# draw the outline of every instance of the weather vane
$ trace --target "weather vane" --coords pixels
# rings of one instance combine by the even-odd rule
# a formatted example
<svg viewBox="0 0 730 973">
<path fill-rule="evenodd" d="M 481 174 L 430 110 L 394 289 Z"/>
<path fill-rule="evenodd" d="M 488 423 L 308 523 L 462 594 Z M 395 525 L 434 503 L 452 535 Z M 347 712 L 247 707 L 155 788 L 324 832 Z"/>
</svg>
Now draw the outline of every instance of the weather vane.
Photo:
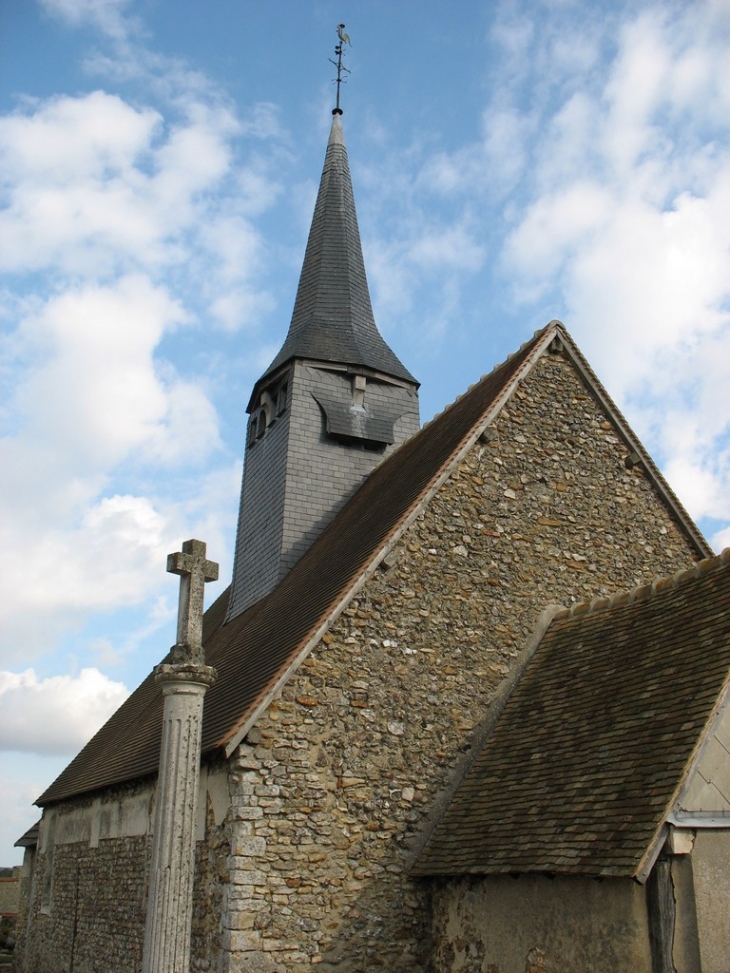
<svg viewBox="0 0 730 973">
<path fill-rule="evenodd" d="M 337 68 L 337 78 L 333 83 L 337 84 L 336 106 L 332 113 L 342 115 L 342 110 L 340 107 L 340 90 L 341 84 L 347 81 L 342 75 L 343 72 L 350 73 L 349 69 L 344 66 L 342 62 L 344 44 L 352 45 L 348 34 L 344 32 L 345 24 L 342 23 L 337 25 L 337 32 L 339 41 L 334 50 L 337 57 L 337 61 L 329 59 L 332 64 Z"/>
</svg>

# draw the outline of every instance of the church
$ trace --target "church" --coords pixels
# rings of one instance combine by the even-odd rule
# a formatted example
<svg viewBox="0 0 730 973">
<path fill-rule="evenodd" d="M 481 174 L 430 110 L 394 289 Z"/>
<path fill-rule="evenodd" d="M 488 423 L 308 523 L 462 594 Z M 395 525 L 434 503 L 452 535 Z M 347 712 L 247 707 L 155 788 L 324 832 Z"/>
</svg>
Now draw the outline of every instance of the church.
<svg viewBox="0 0 730 973">
<path fill-rule="evenodd" d="M 204 614 L 204 660 L 219 673 L 204 700 L 196 844 L 191 970 L 215 973 L 302 973 L 306 970 L 481 973 L 726 970 L 730 933 L 722 900 L 730 891 L 730 719 L 725 716 L 730 666 L 730 558 L 712 552 L 561 322 L 552 321 L 421 429 L 417 380 L 382 338 L 372 312 L 341 118 L 336 108 L 289 331 L 282 348 L 252 389 L 232 584 Z M 25 973 L 136 973 L 141 968 L 162 715 L 162 692 L 151 674 L 38 799 L 41 826 L 27 835 L 16 967 Z"/>
</svg>

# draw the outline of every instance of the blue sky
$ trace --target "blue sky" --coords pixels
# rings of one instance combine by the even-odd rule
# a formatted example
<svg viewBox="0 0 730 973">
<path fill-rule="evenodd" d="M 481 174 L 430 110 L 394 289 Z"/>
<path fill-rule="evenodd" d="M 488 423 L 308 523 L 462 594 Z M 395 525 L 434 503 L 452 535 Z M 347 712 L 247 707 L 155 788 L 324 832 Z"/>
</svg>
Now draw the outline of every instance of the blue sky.
<svg viewBox="0 0 730 973">
<path fill-rule="evenodd" d="M 335 26 L 342 20 L 349 35 L 344 124 L 376 321 L 386 339 L 421 383 L 422 418 L 427 420 L 552 318 L 561 318 L 716 550 L 730 543 L 730 84 L 728 0 L 685 3 L 486 2 L 235 0 L 4 0 L 0 7 L 0 327 L 0 538 L 3 547 L 0 640 L 0 776 L 3 794 L 0 865 L 20 860 L 11 843 L 35 820 L 34 799 L 174 641 L 177 580 L 165 573 L 165 556 L 192 535 L 205 540 L 222 573 L 211 599 L 230 578 L 247 402 L 252 384 L 278 350 L 288 326 L 331 117 Z"/>
</svg>

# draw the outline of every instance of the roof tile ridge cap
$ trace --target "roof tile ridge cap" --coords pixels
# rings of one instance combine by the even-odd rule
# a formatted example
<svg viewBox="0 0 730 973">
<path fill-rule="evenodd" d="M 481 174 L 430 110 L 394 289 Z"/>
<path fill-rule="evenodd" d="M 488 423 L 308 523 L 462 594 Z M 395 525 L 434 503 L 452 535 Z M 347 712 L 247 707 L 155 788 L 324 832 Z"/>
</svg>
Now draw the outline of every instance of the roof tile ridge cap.
<svg viewBox="0 0 730 973">
<path fill-rule="evenodd" d="M 591 614 L 612 607 L 613 599 L 618 596 L 599 596 L 588 600 L 579 601 L 572 604 L 557 617 L 564 618 L 573 618 L 580 615 Z M 627 593 L 622 591 L 619 595 L 625 598 Z"/>
<path fill-rule="evenodd" d="M 624 604 L 631 604 L 651 598 L 663 591 L 680 586 L 689 581 L 730 566 L 730 547 L 726 547 L 720 554 L 704 559 L 689 567 L 681 569 L 673 575 L 665 576 L 657 576 L 650 582 L 643 583 L 632 588 L 620 591 L 608 596 L 600 596 L 587 601 L 577 602 L 555 616 L 557 618 L 573 617 L 612 608 Z"/>
<path fill-rule="evenodd" d="M 470 394 L 473 390 L 519 355 L 533 342 L 546 333 L 550 328 L 561 323 L 554 319 L 542 328 L 535 331 L 531 337 L 523 342 L 516 351 L 509 354 L 505 359 L 494 366 L 490 371 L 483 374 L 464 391 L 458 395 L 439 412 L 434 414 L 432 418 L 424 423 L 421 429 L 425 429 L 446 413 L 459 402 Z"/>
<path fill-rule="evenodd" d="M 654 585 L 664 587 L 677 587 L 689 581 L 714 572 L 730 565 L 730 546 L 718 554 L 701 560 L 687 568 L 681 569 L 673 575 L 666 578 L 657 578 Z"/>
</svg>

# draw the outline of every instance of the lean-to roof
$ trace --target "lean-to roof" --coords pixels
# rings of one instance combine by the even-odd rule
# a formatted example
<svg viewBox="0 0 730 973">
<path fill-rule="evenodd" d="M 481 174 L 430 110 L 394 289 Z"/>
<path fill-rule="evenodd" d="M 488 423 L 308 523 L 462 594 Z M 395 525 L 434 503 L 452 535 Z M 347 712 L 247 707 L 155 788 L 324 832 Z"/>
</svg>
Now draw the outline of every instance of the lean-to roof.
<svg viewBox="0 0 730 973">
<path fill-rule="evenodd" d="M 417 875 L 553 873 L 635 877 L 643 881 L 659 847 L 663 829 L 710 724 L 728 690 L 730 670 L 730 549 L 669 579 L 556 614 L 505 701 L 497 719 L 414 867 Z"/>
</svg>

